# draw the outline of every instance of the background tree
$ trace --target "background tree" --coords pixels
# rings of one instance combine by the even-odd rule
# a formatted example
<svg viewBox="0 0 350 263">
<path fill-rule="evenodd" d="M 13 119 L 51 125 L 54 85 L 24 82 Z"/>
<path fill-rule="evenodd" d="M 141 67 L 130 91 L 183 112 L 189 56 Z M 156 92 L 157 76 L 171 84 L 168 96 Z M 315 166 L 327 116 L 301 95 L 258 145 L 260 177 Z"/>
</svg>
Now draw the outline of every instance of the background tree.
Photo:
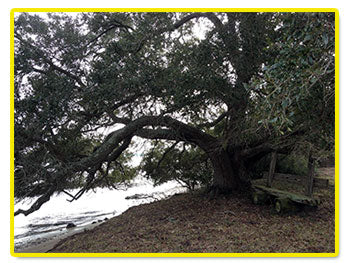
<svg viewBox="0 0 350 263">
<path fill-rule="evenodd" d="M 192 159 L 191 154 L 196 152 L 205 157 L 199 159 L 210 163 L 208 170 L 212 177 L 211 193 L 242 191 L 248 189 L 253 165 L 272 151 L 289 152 L 299 145 L 332 151 L 334 135 L 334 13 L 83 13 L 74 18 L 64 14 L 49 14 L 47 19 L 24 13 L 15 18 L 15 196 L 20 199 L 29 196 L 33 188 L 38 198 L 31 208 L 14 212 L 27 215 L 38 209 L 55 192 L 61 192 L 78 179 L 82 188 L 71 199 L 76 199 L 114 171 L 116 161 L 121 165 L 123 155 L 135 137 L 162 142 L 179 142 L 172 147 L 156 148 L 156 152 L 176 157 L 183 153 L 182 168 Z M 204 39 L 196 35 L 194 27 L 209 22 Z M 152 164 L 150 155 L 146 155 L 145 164 Z M 176 162 L 169 162 L 165 164 L 175 166 Z M 103 128 L 110 132 L 102 135 Z M 157 163 L 166 157 L 158 157 Z M 153 165 L 145 165 L 146 170 Z"/>
<path fill-rule="evenodd" d="M 140 170 L 145 173 L 146 177 L 152 179 L 155 185 L 159 185 L 168 181 L 175 180 L 188 189 L 192 191 L 196 189 L 196 187 L 203 187 L 208 188 L 212 182 L 213 175 L 212 172 L 212 168 L 207 155 L 197 147 L 195 149 L 193 146 L 183 143 L 178 147 L 179 142 L 174 143 L 168 147 L 163 143 L 157 141 L 153 147 L 147 152 L 140 166 Z"/>
</svg>

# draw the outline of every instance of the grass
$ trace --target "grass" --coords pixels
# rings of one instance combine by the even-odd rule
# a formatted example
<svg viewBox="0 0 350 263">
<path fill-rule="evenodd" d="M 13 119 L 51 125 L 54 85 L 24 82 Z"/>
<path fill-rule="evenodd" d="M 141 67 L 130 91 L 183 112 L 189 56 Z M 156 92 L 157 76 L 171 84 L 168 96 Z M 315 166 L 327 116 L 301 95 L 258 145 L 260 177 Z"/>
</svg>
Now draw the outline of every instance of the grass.
<svg viewBox="0 0 350 263">
<path fill-rule="evenodd" d="M 271 205 L 253 205 L 251 201 L 243 196 L 228 196 L 211 199 L 199 193 L 187 193 L 173 196 L 169 199 L 141 205 L 129 209 L 121 215 L 111 219 L 91 230 L 80 233 L 63 240 L 53 249 L 48 252 L 83 253 L 105 252 L 112 253 L 139 252 L 148 253 L 159 252 L 184 253 L 189 252 L 200 253 L 211 252 L 218 253 L 222 252 L 233 253 L 333 253 L 335 248 L 334 187 L 330 185 L 328 189 L 315 189 L 317 195 L 321 196 L 322 204 L 315 210 L 305 210 L 292 214 L 279 215 L 274 212 Z"/>
</svg>

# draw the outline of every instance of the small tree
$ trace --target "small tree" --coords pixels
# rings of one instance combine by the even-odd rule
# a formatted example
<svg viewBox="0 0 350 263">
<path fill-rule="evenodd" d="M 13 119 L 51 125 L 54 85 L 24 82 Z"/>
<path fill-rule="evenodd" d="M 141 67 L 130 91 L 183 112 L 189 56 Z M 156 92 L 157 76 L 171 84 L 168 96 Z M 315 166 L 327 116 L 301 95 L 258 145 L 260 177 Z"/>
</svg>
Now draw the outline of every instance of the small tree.
<svg viewBox="0 0 350 263">
<path fill-rule="evenodd" d="M 167 147 L 162 143 L 157 143 L 151 150 L 147 152 L 140 167 L 141 171 L 144 171 L 147 177 L 153 180 L 156 185 L 164 183 L 171 180 L 175 180 L 190 190 L 195 190 L 196 187 L 209 187 L 213 178 L 213 171 L 207 155 L 201 150 L 190 145 L 183 144 L 179 147 L 177 147 L 178 142 Z"/>
</svg>

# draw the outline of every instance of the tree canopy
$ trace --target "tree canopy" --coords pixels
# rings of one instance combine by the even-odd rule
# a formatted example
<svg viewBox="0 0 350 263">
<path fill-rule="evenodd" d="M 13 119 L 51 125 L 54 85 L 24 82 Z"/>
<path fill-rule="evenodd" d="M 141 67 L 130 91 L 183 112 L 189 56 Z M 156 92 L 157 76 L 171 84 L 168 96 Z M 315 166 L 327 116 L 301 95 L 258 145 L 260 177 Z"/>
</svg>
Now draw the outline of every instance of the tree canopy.
<svg viewBox="0 0 350 263">
<path fill-rule="evenodd" d="M 15 18 L 14 37 L 15 79 L 14 90 L 15 112 L 15 196 L 18 200 L 37 195 L 37 201 L 27 210 L 19 210 L 14 213 L 28 215 L 37 210 L 56 192 L 66 192 L 74 201 L 90 189 L 99 186 L 112 186 L 131 178 L 136 172 L 128 163 L 132 153 L 128 150 L 137 137 L 150 141 L 152 146 L 146 154 L 141 168 L 148 174 L 156 174 L 156 182 L 166 181 L 169 176 L 186 180 L 198 175 L 203 183 L 210 183 L 213 192 L 244 191 L 250 182 L 252 168 L 257 161 L 274 151 L 288 153 L 297 150 L 311 149 L 317 157 L 334 152 L 335 72 L 335 13 L 235 13 L 100 13 L 81 13 L 76 16 L 63 13 L 48 13 L 45 18 L 27 13 L 18 14 Z M 75 195 L 69 194 L 66 189 L 81 187 Z"/>
</svg>

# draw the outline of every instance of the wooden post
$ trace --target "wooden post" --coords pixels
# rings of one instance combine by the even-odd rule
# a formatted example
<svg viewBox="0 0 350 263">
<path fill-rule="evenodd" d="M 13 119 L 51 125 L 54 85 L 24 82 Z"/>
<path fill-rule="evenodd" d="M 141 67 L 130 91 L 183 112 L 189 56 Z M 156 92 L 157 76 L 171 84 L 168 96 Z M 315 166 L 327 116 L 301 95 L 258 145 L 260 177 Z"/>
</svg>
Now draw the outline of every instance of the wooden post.
<svg viewBox="0 0 350 263">
<path fill-rule="evenodd" d="M 306 190 L 305 192 L 306 196 L 312 197 L 313 192 L 314 174 L 315 163 L 313 158 L 312 157 L 311 153 L 309 154 L 308 167 L 308 172 L 306 180 Z"/>
<path fill-rule="evenodd" d="M 271 158 L 270 166 L 268 175 L 267 180 L 267 187 L 271 187 L 272 183 L 273 176 L 275 171 L 276 162 L 277 158 L 277 152 L 273 152 Z"/>
</svg>

